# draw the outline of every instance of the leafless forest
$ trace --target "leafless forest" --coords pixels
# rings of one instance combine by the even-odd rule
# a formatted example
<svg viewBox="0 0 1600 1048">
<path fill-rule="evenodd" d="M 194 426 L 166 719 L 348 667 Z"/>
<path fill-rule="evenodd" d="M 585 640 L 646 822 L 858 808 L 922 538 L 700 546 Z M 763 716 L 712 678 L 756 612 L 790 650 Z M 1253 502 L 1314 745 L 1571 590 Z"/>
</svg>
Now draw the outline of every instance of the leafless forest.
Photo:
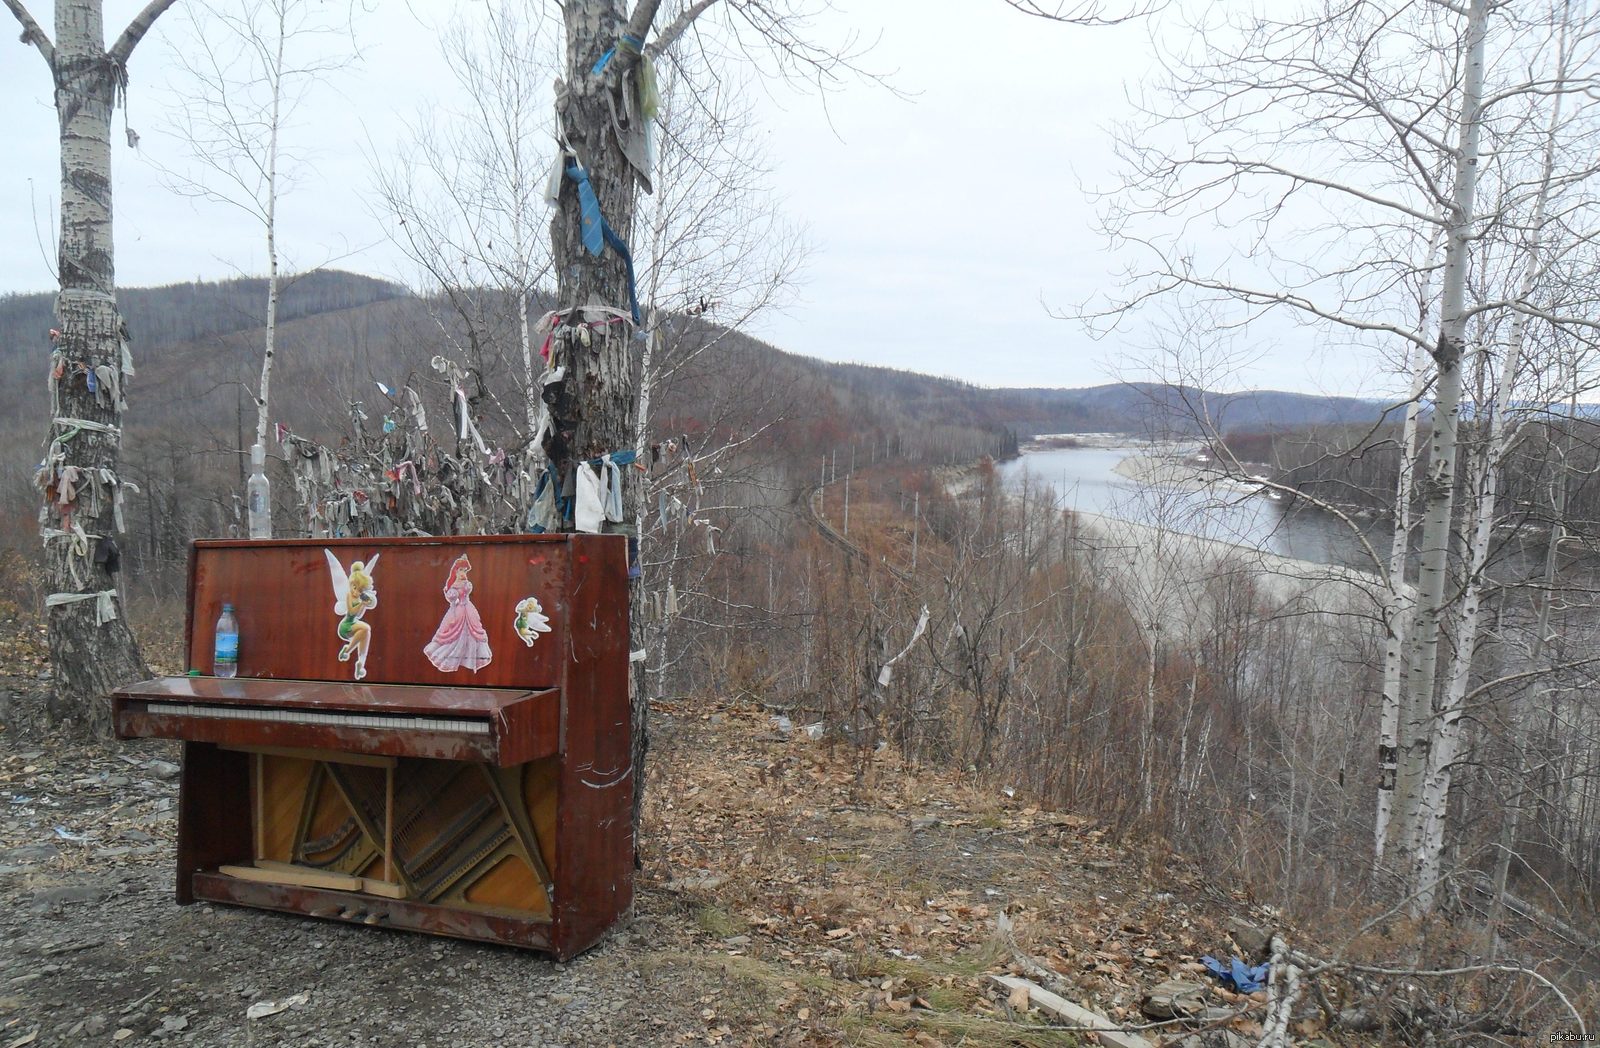
<svg viewBox="0 0 1600 1048">
<path fill-rule="evenodd" d="M 1048 397 L 796 358 L 707 322 L 685 318 L 677 329 L 689 361 L 656 396 L 636 620 L 646 690 L 661 701 L 715 696 L 753 701 L 865 759 L 883 744 L 929 766 L 956 769 L 1103 820 L 1135 846 L 1165 848 L 1315 930 L 1348 916 L 1351 898 L 1363 898 L 1360 958 L 1375 964 L 1403 942 L 1417 959 L 1508 957 L 1585 983 L 1600 849 L 1595 820 L 1597 737 L 1586 713 L 1590 526 L 1571 500 L 1551 624 L 1568 670 L 1529 677 L 1524 666 L 1543 553 L 1529 538 L 1551 520 L 1533 477 L 1554 470 L 1548 445 L 1567 434 L 1580 450 L 1589 424 L 1561 422 L 1518 448 L 1527 461 L 1525 524 L 1499 530 L 1495 563 L 1506 581 L 1482 661 L 1469 768 L 1451 795 L 1459 814 L 1445 898 L 1434 918 L 1414 926 L 1391 906 L 1405 873 L 1371 861 L 1384 597 L 1376 576 L 1302 564 L 1291 569 L 1241 549 L 1086 532 L 1047 490 L 1003 489 L 991 462 L 1016 451 L 1017 433 L 1104 428 L 1127 390 Z M 414 498 L 414 480 L 429 492 L 470 449 L 452 439 L 429 443 L 436 465 L 396 473 L 413 407 L 378 387 L 422 389 L 422 412 L 454 439 L 447 385 L 425 362 L 437 338 L 429 303 L 391 285 L 322 272 L 289 284 L 279 324 L 288 435 L 271 466 L 279 534 L 314 534 L 302 493 L 371 509 L 332 525 L 351 534 L 458 530 L 465 508 Z M 141 355 L 152 407 L 130 431 L 125 458 L 141 489 L 127 501 L 124 586 L 143 636 L 164 638 L 181 612 L 187 540 L 238 531 L 250 368 L 259 344 L 259 287 L 208 285 L 128 294 L 162 338 Z M 1370 404 L 1374 423 L 1232 431 L 1215 446 L 1374 527 L 1375 492 L 1394 482 L 1397 439 Z M 5 481 L 7 520 L 26 535 L 38 510 L 32 469 L 11 465 Z M 486 434 L 516 423 L 488 391 L 516 386 L 510 374 L 486 368 L 473 416 Z M 11 600 L 35 607 L 35 548 L 19 544 L 8 553 Z M 10 463 L 26 461 L 32 430 L 25 393 L 4 437 Z M 487 484 L 472 490 L 503 527 L 517 527 L 515 503 Z M 10 298 L 0 309 L 20 327 L 42 317 L 40 299 Z M 1536 1012 L 1543 997 L 1510 979 L 1497 990 Z M 1498 906 L 1495 857 L 1507 846 L 1515 856 Z M 38 347 L 6 362 L 20 373 L 41 366 L 48 347 Z M 1152 427 L 1172 411 L 1135 392 Z M 317 456 L 327 453 L 334 473 L 322 489 Z M 1504 836 L 1512 808 L 1522 811 L 1514 838 Z"/>
<path fill-rule="evenodd" d="M 634 549 L 635 755 L 648 761 L 650 703 L 749 702 L 856 763 L 858 788 L 880 751 L 1092 817 L 1134 853 L 1186 864 L 1278 915 L 1261 1045 L 1319 1036 L 1420 1044 L 1525 1042 L 1600 1021 L 1600 717 L 1597 710 L 1600 435 L 1593 415 L 1600 17 L 1579 0 L 1426 0 L 1244 15 L 1226 5 L 1009 5 L 1065 34 L 1131 18 L 1179 17 L 1134 125 L 1117 129 L 1123 182 L 1101 214 L 1123 278 L 1069 316 L 1100 337 L 1157 313 L 1143 381 L 1089 390 L 1003 389 L 790 355 L 745 333 L 800 280 L 805 239 L 771 206 L 748 99 L 724 73 L 738 55 L 766 55 L 758 76 L 883 87 L 849 42 L 817 42 L 788 4 L 616 5 L 570 0 L 552 21 L 504 3 L 440 39 L 473 111 L 417 121 L 403 155 L 375 163 L 374 202 L 416 275 L 409 286 L 329 269 L 280 269 L 276 217 L 294 87 L 337 73 L 325 42 L 344 31 L 290 0 L 198 21 L 193 102 L 174 117 L 196 163 L 172 172 L 175 190 L 235 205 L 260 223 L 270 264 L 267 278 L 118 291 L 97 231 L 110 225 L 107 130 L 126 83 L 111 76 L 170 2 L 156 0 L 107 52 L 97 3 L 63 4 L 55 41 L 7 0 L 55 78 L 62 118 L 61 293 L 0 298 L 0 595 L 29 621 L 48 606 L 58 730 L 105 732 L 95 699 L 110 675 L 134 673 L 183 615 L 185 555 L 194 537 L 245 533 L 250 446 L 267 447 L 274 536 L 437 535 L 572 529 L 575 477 L 616 482 L 598 529 L 628 535 Z M 1195 487 L 1267 497 L 1345 528 L 1366 555 L 1355 568 L 1293 562 L 1186 536 L 1182 520 L 1147 528 L 1079 519 L 1047 487 L 1005 487 L 995 467 L 1039 435 L 1097 431 L 1158 438 L 1204 453 L 1204 466 L 1149 486 L 1155 503 Z M 1411 390 L 1390 401 L 1236 392 L 1237 331 L 1286 313 L 1317 349 L 1369 353 Z M 1228 259 L 1184 239 L 1202 221 L 1240 235 Z"/>
</svg>

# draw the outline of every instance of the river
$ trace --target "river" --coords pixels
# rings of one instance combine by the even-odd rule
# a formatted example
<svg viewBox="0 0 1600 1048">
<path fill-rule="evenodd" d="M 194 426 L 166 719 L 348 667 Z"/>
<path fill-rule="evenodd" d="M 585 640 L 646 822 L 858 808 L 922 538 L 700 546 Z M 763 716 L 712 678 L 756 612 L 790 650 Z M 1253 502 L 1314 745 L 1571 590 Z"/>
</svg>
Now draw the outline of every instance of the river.
<svg viewBox="0 0 1600 1048">
<path fill-rule="evenodd" d="M 1181 476 L 1200 464 L 1182 449 L 1119 442 L 1103 437 L 1087 438 L 1084 447 L 1027 449 L 1018 457 L 1000 465 L 1001 476 L 1009 488 L 1049 486 L 1062 508 L 1125 520 L 1306 561 L 1371 571 L 1372 561 L 1346 524 L 1336 517 L 1304 505 L 1287 507 L 1256 486 L 1230 481 L 1201 484 Z M 1117 467 L 1129 458 L 1149 464 L 1153 450 L 1158 453 L 1154 464 L 1170 467 L 1147 470 L 1148 482 L 1133 479 Z M 1368 537 L 1383 556 L 1387 554 L 1387 540 L 1381 540 L 1379 524 Z"/>
</svg>

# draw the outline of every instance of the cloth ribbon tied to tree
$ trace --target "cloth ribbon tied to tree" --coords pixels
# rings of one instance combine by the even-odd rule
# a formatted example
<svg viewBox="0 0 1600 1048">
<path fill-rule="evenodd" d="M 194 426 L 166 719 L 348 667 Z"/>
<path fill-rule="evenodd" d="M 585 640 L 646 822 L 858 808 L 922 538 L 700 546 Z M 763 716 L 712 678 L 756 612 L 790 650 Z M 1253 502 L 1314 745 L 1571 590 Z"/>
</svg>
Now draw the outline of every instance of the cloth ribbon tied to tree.
<svg viewBox="0 0 1600 1048">
<path fill-rule="evenodd" d="M 592 256 L 599 256 L 607 245 L 623 260 L 626 271 L 630 308 L 634 325 L 641 324 L 641 312 L 638 301 L 633 260 L 628 246 L 612 228 L 603 215 L 597 195 L 584 168 L 574 162 L 566 166 L 566 174 L 576 185 L 579 198 L 581 235 L 584 246 Z"/>
</svg>

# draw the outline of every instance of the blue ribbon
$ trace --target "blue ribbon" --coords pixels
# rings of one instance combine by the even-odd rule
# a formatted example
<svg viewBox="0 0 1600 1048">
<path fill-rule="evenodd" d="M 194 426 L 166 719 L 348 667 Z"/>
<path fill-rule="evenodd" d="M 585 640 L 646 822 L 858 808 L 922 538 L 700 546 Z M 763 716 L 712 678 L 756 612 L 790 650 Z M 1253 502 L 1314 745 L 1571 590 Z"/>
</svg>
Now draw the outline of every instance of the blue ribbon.
<svg viewBox="0 0 1600 1048">
<path fill-rule="evenodd" d="M 615 53 L 616 44 L 607 49 L 593 65 L 591 71 L 592 75 L 599 76 L 604 70 Z M 636 53 L 642 53 L 643 47 L 643 41 L 633 35 L 623 35 L 621 39 L 621 44 Z"/>
<path fill-rule="evenodd" d="M 611 453 L 609 457 L 614 465 L 621 466 L 629 465 L 636 460 L 638 453 L 635 448 Z M 603 465 L 606 456 L 602 455 L 588 460 L 588 464 L 597 467 Z"/>
<path fill-rule="evenodd" d="M 581 166 L 574 164 L 566 166 L 565 172 L 576 184 L 579 198 L 581 235 L 585 247 L 592 256 L 600 256 L 604 246 L 608 246 L 621 257 L 625 265 L 632 318 L 635 325 L 641 324 L 641 312 L 637 298 L 633 261 L 628 246 L 612 228 L 603 216 L 597 196 L 586 172 Z"/>
</svg>

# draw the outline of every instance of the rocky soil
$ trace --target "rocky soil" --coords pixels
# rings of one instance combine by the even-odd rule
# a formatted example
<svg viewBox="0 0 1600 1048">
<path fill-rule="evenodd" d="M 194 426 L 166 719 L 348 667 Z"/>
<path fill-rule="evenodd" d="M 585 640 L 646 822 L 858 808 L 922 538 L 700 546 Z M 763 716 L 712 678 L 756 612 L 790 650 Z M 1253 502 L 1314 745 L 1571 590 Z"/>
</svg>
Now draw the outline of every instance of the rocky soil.
<svg viewBox="0 0 1600 1048">
<path fill-rule="evenodd" d="M 988 975 L 1017 969 L 995 923 L 1008 913 L 1022 948 L 1071 978 L 1079 1001 L 1128 1026 L 1149 1025 L 1139 1006 L 1146 990 L 1174 976 L 1201 982 L 1199 953 L 1242 950 L 1226 936 L 1226 918 L 1247 907 L 1205 885 L 1176 857 L 1131 852 L 1076 815 L 1044 812 L 1006 788 L 903 766 L 890 755 L 832 746 L 753 707 L 667 705 L 656 711 L 651 792 L 636 916 L 599 947 L 566 966 L 517 950 L 218 906 L 176 906 L 172 900 L 177 768 L 176 747 L 154 742 L 93 746 L 56 739 L 36 728 L 39 686 L 35 665 L 12 663 L 0 686 L 0 887 L 0 1048 L 84 1044 L 515 1046 L 728 1044 L 1059 1045 L 1082 1043 L 1043 1012 L 991 985 Z M 1253 1003 L 1211 984 L 1203 1002 L 1247 1012 L 1233 1025 L 1248 1034 Z M 1180 1022 L 1145 1030 L 1151 1038 L 1186 1033 Z"/>
</svg>

